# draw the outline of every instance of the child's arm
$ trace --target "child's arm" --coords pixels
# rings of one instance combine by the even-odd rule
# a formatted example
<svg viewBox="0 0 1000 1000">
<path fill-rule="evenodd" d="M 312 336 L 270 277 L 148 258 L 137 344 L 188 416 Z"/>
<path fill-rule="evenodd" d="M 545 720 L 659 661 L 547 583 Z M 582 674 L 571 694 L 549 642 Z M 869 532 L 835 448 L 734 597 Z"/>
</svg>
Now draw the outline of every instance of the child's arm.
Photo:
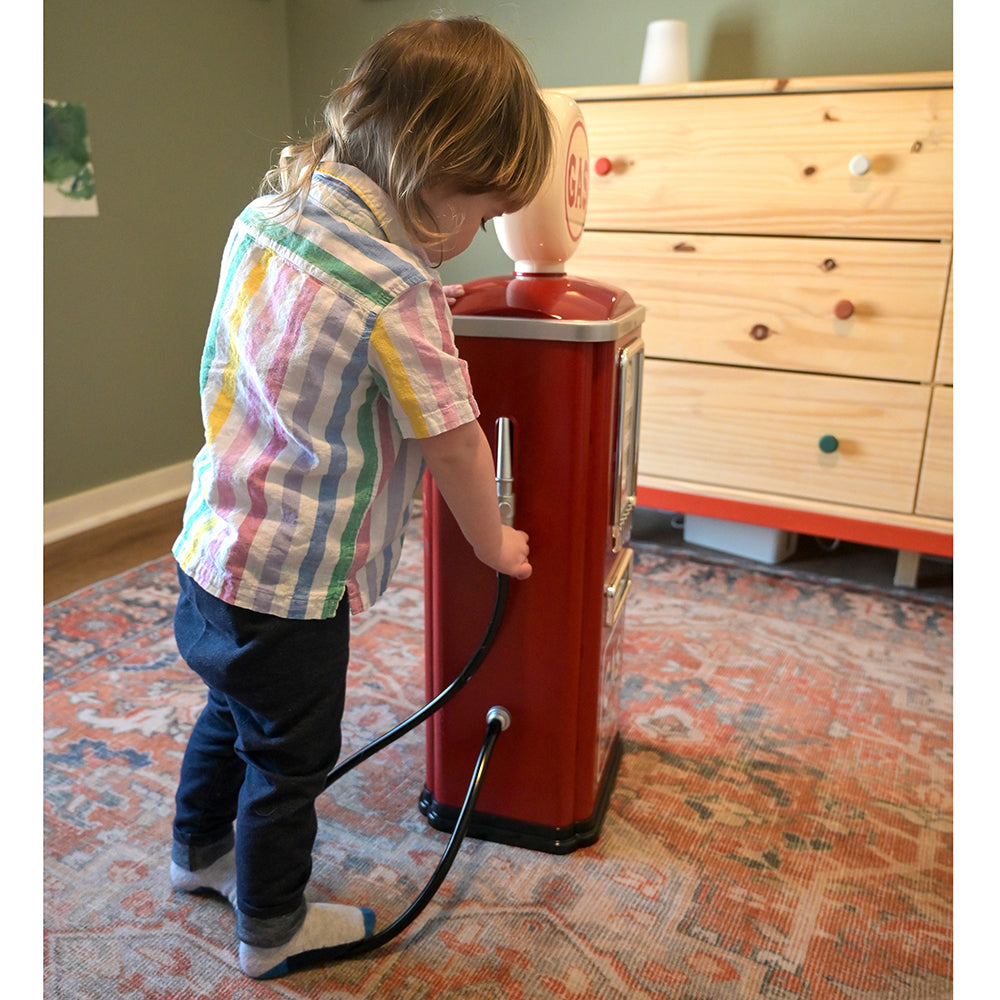
<svg viewBox="0 0 1000 1000">
<path fill-rule="evenodd" d="M 428 438 L 419 439 L 422 453 L 437 487 L 478 558 L 496 571 L 517 579 L 526 579 L 532 572 L 528 559 L 528 536 L 523 532 L 501 524 L 496 494 L 495 469 L 489 444 L 478 422 L 472 421 L 453 430 Z"/>
</svg>

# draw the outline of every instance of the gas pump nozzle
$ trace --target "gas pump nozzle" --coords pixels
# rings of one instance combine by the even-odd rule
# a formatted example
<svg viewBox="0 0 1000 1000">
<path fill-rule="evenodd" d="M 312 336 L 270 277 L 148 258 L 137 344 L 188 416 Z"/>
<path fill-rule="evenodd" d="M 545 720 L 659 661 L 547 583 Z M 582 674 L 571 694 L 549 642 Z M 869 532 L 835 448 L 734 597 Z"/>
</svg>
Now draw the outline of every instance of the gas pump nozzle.
<svg viewBox="0 0 1000 1000">
<path fill-rule="evenodd" d="M 511 429 L 510 418 L 501 417 L 496 420 L 497 439 L 496 480 L 498 505 L 502 524 L 512 527 L 515 508 L 515 499 L 513 489 L 511 446 Z"/>
</svg>

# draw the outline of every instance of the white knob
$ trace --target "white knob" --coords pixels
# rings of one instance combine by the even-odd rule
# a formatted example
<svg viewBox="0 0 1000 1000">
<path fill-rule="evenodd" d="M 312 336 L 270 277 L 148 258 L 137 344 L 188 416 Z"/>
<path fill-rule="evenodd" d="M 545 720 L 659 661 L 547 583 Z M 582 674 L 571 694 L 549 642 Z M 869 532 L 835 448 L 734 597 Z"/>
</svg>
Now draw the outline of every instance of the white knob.
<svg viewBox="0 0 1000 1000">
<path fill-rule="evenodd" d="M 871 164 L 867 156 L 861 154 L 857 154 L 849 161 L 849 169 L 852 175 L 859 177 L 864 175 L 870 170 Z"/>
</svg>

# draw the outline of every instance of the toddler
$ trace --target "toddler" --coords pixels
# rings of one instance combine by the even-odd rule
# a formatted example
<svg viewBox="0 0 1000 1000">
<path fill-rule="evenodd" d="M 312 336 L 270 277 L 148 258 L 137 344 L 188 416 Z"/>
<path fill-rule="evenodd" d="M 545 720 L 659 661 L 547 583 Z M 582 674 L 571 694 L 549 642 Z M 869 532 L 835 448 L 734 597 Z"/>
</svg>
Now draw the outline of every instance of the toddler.
<svg viewBox="0 0 1000 1000">
<path fill-rule="evenodd" d="M 259 197 L 237 218 L 226 245 L 200 373 L 205 442 L 197 456 L 182 529 L 174 547 L 181 590 L 174 622 L 179 653 L 208 686 L 207 700 L 185 750 L 176 801 L 170 878 L 178 890 L 220 892 L 236 907 L 240 967 L 249 977 L 268 978 L 288 972 L 290 959 L 371 935 L 375 917 L 361 906 L 305 902 L 317 827 L 315 803 L 340 752 L 351 614 L 369 608 L 385 590 L 397 563 L 415 489 L 426 465 L 478 558 L 498 572 L 522 580 L 531 572 L 526 534 L 500 524 L 492 460 L 465 365 L 456 352 L 446 294 L 435 267 L 465 250 L 485 220 L 523 207 L 539 189 L 550 167 L 551 135 L 548 114 L 526 59 L 504 35 L 475 17 L 419 20 L 396 28 L 369 49 L 328 103 L 322 130 L 310 140 L 285 149 Z"/>
</svg>

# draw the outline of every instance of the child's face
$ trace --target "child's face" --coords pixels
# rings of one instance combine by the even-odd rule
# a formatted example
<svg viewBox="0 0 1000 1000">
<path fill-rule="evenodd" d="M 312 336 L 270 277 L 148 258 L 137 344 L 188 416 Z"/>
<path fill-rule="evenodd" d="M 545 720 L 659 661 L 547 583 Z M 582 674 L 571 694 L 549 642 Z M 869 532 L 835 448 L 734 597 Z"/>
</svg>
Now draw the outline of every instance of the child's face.
<svg viewBox="0 0 1000 1000">
<path fill-rule="evenodd" d="M 433 213 L 438 227 L 449 236 L 442 242 L 429 249 L 436 255 L 439 251 L 442 260 L 449 260 L 461 253 L 469 247 L 477 231 L 486 221 L 512 210 L 502 195 L 496 192 L 489 192 L 482 194 L 469 194 L 457 192 L 451 186 L 435 185 L 424 192 L 425 200 Z"/>
</svg>

